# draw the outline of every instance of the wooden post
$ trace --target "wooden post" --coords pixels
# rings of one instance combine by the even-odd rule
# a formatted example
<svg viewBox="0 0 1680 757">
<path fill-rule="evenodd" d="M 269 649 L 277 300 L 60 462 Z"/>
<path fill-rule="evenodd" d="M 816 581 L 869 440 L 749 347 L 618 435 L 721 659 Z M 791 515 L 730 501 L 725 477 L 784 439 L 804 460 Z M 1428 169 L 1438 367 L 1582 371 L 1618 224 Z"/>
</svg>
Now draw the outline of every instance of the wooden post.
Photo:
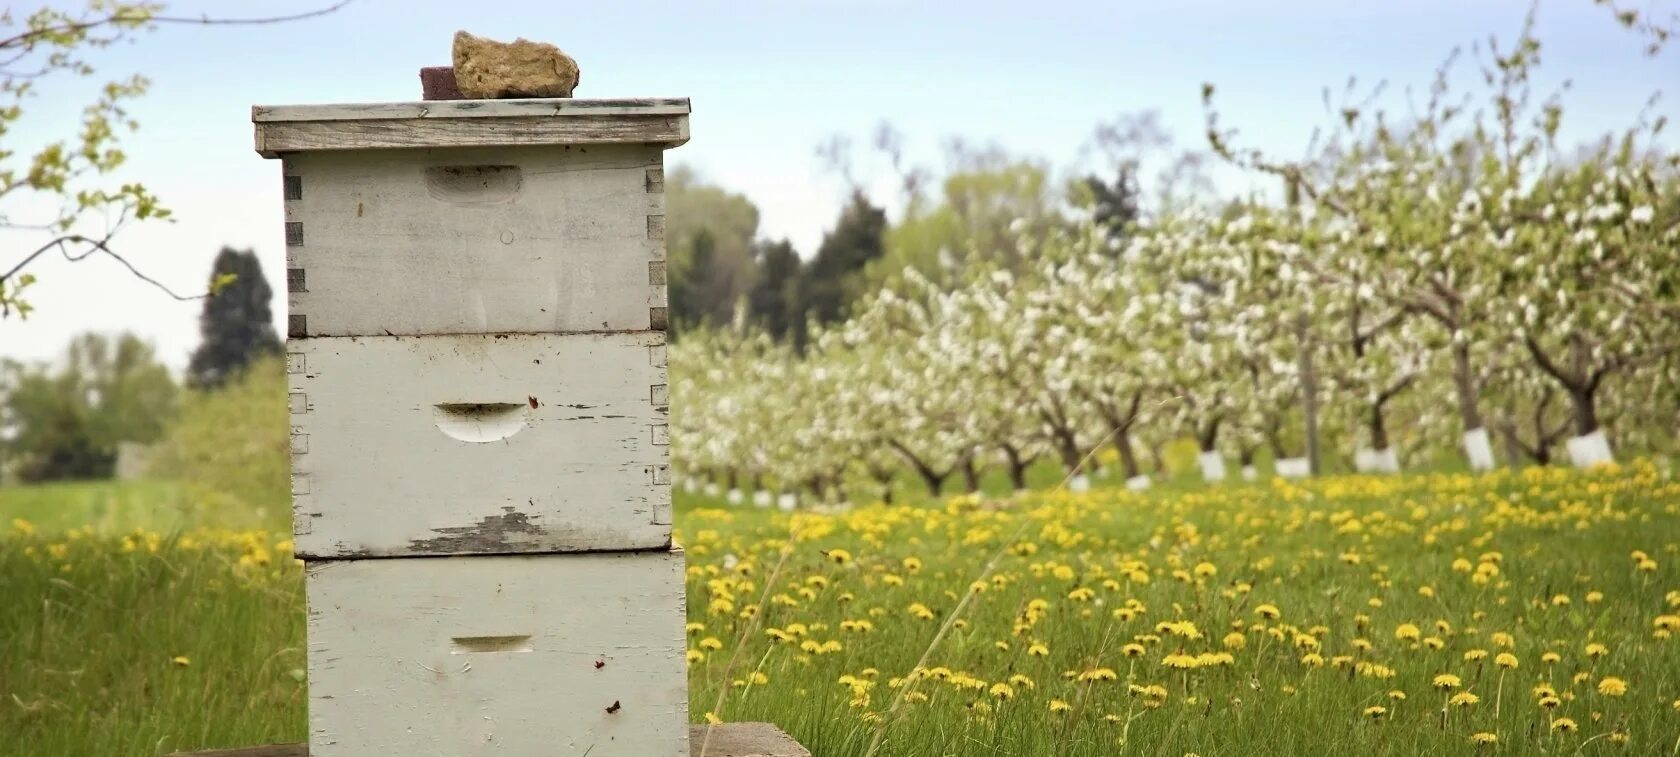
<svg viewBox="0 0 1680 757">
<path fill-rule="evenodd" d="M 310 755 L 688 755 L 683 555 L 672 547 L 667 414 L 663 151 L 688 140 L 688 100 L 579 100 L 565 99 L 254 107 L 257 151 L 282 161 L 289 312 L 287 356 L 292 432 L 294 527 L 298 555 L 307 561 Z"/>
</svg>

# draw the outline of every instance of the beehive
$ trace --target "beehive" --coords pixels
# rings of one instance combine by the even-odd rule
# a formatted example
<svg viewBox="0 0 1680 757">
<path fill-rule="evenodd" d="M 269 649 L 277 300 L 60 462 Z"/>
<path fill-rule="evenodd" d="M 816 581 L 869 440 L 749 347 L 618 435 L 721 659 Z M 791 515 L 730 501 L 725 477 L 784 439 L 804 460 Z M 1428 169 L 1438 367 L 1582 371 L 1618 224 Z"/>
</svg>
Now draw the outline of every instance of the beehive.
<svg viewBox="0 0 1680 757">
<path fill-rule="evenodd" d="M 311 756 L 384 754 L 515 755 L 686 755 L 682 553 L 671 548 L 666 376 L 663 151 L 687 141 L 687 100 L 572 100 L 568 99 L 254 107 L 257 151 L 282 162 L 289 311 L 287 353 L 295 533 L 298 552 L 308 563 Z"/>
</svg>

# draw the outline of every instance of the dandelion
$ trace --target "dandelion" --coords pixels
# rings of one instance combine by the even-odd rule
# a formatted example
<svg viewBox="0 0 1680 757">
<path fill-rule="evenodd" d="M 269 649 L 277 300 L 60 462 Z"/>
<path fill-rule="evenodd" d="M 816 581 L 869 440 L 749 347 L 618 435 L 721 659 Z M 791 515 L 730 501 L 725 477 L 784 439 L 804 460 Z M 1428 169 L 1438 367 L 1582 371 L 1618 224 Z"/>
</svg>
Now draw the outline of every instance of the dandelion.
<svg viewBox="0 0 1680 757">
<path fill-rule="evenodd" d="M 1554 731 L 1560 731 L 1566 733 L 1574 732 L 1578 727 L 1575 720 L 1565 717 L 1555 719 L 1551 724 L 1550 729 Z"/>
<path fill-rule="evenodd" d="M 1460 687 L 1462 682 L 1458 676 L 1451 674 L 1439 674 L 1432 679 L 1432 686 L 1438 689 L 1447 690 L 1451 690 Z"/>
<path fill-rule="evenodd" d="M 1480 697 L 1472 693 L 1466 691 L 1453 695 L 1448 702 L 1451 706 L 1463 707 L 1479 703 Z"/>
<path fill-rule="evenodd" d="M 1604 696 L 1616 697 L 1620 697 L 1626 694 L 1628 688 L 1626 682 L 1620 678 L 1612 676 L 1607 676 L 1600 681 L 1597 687 L 1597 691 Z"/>
<path fill-rule="evenodd" d="M 189 658 L 185 656 L 176 656 L 171 659 L 172 665 L 183 668 L 190 666 L 191 662 Z"/>
<path fill-rule="evenodd" d="M 1476 662 L 1482 660 L 1488 655 L 1487 651 L 1482 649 L 1472 649 L 1465 652 L 1463 656 L 1464 661 L 1469 662 Z"/>
<path fill-rule="evenodd" d="M 1519 660 L 1515 655 L 1508 653 L 1502 652 L 1495 657 L 1495 664 L 1499 667 L 1505 669 L 1515 669 L 1519 667 Z"/>
<path fill-rule="evenodd" d="M 1470 741 L 1475 745 L 1482 746 L 1497 744 L 1499 740 L 1496 734 L 1484 731 L 1475 733 L 1470 737 Z"/>
<path fill-rule="evenodd" d="M 1030 656 L 1035 656 L 1039 657 L 1048 656 L 1049 652 L 1048 646 L 1040 642 L 1034 642 L 1028 647 L 1027 654 Z"/>
<path fill-rule="evenodd" d="M 1072 710 L 1072 706 L 1066 701 L 1059 699 L 1053 699 L 1048 702 L 1048 707 L 1051 712 L 1064 712 Z"/>
<path fill-rule="evenodd" d="M 1597 659 L 1603 657 L 1608 653 L 1608 649 L 1605 645 L 1598 643 L 1588 643 L 1584 649 L 1584 653 L 1588 658 Z"/>
<path fill-rule="evenodd" d="M 1416 625 L 1409 623 L 1405 623 L 1398 626 L 1394 634 L 1395 638 L 1402 641 L 1410 641 L 1417 642 L 1421 637 L 1421 631 Z"/>
<path fill-rule="evenodd" d="M 1259 616 L 1268 620 L 1275 620 L 1280 617 L 1281 613 L 1275 605 L 1269 604 L 1261 604 L 1255 608 L 1254 613 Z"/>
<path fill-rule="evenodd" d="M 1389 711 L 1385 707 L 1378 705 L 1374 705 L 1365 708 L 1363 711 L 1364 716 L 1373 720 L 1381 719 Z"/>
<path fill-rule="evenodd" d="M 1002 700 L 1006 700 L 1013 699 L 1016 693 L 1014 688 L 1008 684 L 1000 682 L 991 686 L 988 693 L 993 697 Z"/>
<path fill-rule="evenodd" d="M 852 562 L 852 556 L 850 552 L 844 549 L 837 549 L 828 550 L 826 554 L 829 560 L 839 565 L 844 565 Z"/>
<path fill-rule="evenodd" d="M 1541 662 L 1548 665 L 1558 663 L 1561 659 L 1561 655 L 1555 652 L 1548 651 L 1541 654 Z"/>
</svg>

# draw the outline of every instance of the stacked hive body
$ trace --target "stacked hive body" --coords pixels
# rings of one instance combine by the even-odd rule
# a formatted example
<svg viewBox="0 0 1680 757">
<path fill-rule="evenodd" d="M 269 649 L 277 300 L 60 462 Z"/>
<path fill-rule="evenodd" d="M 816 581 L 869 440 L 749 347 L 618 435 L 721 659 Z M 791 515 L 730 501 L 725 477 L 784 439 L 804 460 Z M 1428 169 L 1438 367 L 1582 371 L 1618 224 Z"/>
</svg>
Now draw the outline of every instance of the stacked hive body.
<svg viewBox="0 0 1680 757">
<path fill-rule="evenodd" d="M 670 543 L 662 150 L 687 141 L 687 100 L 517 100 L 254 108 L 258 152 L 283 161 L 289 324 L 288 349 L 296 551 L 308 564 L 310 755 L 686 755 L 682 558 Z"/>
</svg>

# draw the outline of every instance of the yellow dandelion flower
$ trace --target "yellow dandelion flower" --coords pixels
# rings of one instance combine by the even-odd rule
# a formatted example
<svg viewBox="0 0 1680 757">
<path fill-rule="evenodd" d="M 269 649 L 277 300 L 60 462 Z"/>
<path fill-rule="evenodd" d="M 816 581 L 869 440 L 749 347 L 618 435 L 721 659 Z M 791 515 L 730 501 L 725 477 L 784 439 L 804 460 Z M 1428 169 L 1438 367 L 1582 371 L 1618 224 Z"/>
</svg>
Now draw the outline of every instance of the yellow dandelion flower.
<svg viewBox="0 0 1680 757">
<path fill-rule="evenodd" d="M 184 668 L 190 666 L 191 662 L 189 658 L 185 656 L 176 656 L 171 659 L 171 663 L 175 666 Z"/>
<path fill-rule="evenodd" d="M 1036 656 L 1041 657 L 1049 655 L 1049 651 L 1048 646 L 1040 642 L 1034 642 L 1028 647 L 1027 654 L 1030 656 Z"/>
<path fill-rule="evenodd" d="M 1617 697 L 1625 695 L 1628 687 L 1626 683 L 1623 679 L 1612 676 L 1607 676 L 1600 681 L 1597 687 L 1599 693 L 1606 696 Z"/>
<path fill-rule="evenodd" d="M 1498 744 L 1498 738 L 1496 734 L 1489 732 L 1477 732 L 1470 737 L 1470 741 L 1474 744 L 1480 746 Z"/>
<path fill-rule="evenodd" d="M 1421 632 L 1417 625 L 1409 623 L 1403 623 L 1397 627 L 1394 635 L 1396 639 L 1403 641 L 1418 641 L 1421 637 Z"/>
<path fill-rule="evenodd" d="M 1590 643 L 1585 646 L 1584 652 L 1587 657 L 1595 659 L 1605 656 L 1608 652 L 1608 648 L 1604 645 L 1600 643 Z"/>
<path fill-rule="evenodd" d="M 1501 652 L 1495 658 L 1495 664 L 1502 668 L 1509 669 L 1514 669 L 1519 667 L 1519 661 L 1516 656 L 1507 652 Z"/>
<path fill-rule="evenodd" d="M 1051 712 L 1061 712 L 1070 711 L 1073 707 L 1067 702 L 1060 699 L 1053 699 L 1048 703 L 1048 707 Z"/>
<path fill-rule="evenodd" d="M 1451 674 L 1439 674 L 1432 679 L 1432 686 L 1439 689 L 1448 690 L 1458 688 L 1462 682 L 1458 676 Z"/>
<path fill-rule="evenodd" d="M 1387 708 L 1378 705 L 1375 705 L 1364 708 L 1363 712 L 1364 716 L 1373 720 L 1382 718 L 1387 712 Z"/>
<path fill-rule="evenodd" d="M 1449 704 L 1453 706 L 1463 707 L 1475 704 L 1480 701 L 1480 697 L 1467 691 L 1456 694 L 1449 699 Z"/>
<path fill-rule="evenodd" d="M 1549 728 L 1554 731 L 1559 731 L 1567 733 L 1577 730 L 1578 727 L 1575 720 L 1565 717 L 1555 719 Z"/>
</svg>

